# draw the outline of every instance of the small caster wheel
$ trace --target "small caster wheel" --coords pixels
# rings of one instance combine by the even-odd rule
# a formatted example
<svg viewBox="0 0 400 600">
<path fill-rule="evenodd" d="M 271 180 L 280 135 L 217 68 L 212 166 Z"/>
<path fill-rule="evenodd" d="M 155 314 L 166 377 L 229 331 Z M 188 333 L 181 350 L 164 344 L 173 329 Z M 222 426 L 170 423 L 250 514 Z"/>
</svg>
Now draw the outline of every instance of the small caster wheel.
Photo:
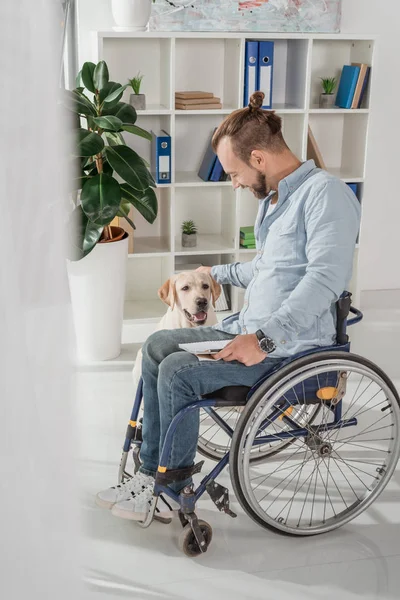
<svg viewBox="0 0 400 600">
<path fill-rule="evenodd" d="M 135 475 L 138 471 L 141 465 L 140 457 L 139 455 L 140 451 L 140 447 L 138 446 L 137 446 L 132 450 L 132 454 L 134 463 L 134 473 Z"/>
<path fill-rule="evenodd" d="M 179 536 L 178 543 L 179 548 L 186 556 L 191 557 L 195 557 L 200 555 L 207 550 L 211 542 L 212 538 L 212 529 L 210 525 L 206 522 L 202 520 L 199 520 L 198 523 L 206 541 L 206 545 L 203 551 L 200 548 L 195 537 L 190 524 L 186 525 L 181 532 Z"/>
</svg>

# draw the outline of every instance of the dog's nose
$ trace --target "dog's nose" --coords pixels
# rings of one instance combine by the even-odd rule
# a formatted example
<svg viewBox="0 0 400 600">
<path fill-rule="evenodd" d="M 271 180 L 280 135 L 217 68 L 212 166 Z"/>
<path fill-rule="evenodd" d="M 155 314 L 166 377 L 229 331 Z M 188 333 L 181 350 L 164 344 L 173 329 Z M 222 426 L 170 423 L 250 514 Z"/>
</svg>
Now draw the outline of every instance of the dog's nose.
<svg viewBox="0 0 400 600">
<path fill-rule="evenodd" d="M 196 303 L 199 308 L 203 308 L 203 309 L 207 306 L 208 302 L 207 298 L 203 298 L 200 297 L 196 298 Z"/>
</svg>

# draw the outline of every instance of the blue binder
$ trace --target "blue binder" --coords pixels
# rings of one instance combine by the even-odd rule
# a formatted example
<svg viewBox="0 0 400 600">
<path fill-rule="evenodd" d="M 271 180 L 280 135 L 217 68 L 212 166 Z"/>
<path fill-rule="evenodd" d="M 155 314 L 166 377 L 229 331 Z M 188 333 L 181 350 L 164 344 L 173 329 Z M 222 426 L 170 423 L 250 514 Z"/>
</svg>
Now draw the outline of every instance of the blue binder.
<svg viewBox="0 0 400 600">
<path fill-rule="evenodd" d="M 259 63 L 258 89 L 265 94 L 264 102 L 262 108 L 265 109 L 272 109 L 273 77 L 274 49 L 274 42 L 270 41 L 259 41 L 259 52 L 258 65 Z"/>
<path fill-rule="evenodd" d="M 208 143 L 207 148 L 205 153 L 200 167 L 198 172 L 198 176 L 204 181 L 209 181 L 216 161 L 217 157 L 212 147 L 212 138 L 217 128 L 214 128 L 213 132 L 210 137 Z"/>
<path fill-rule="evenodd" d="M 258 90 L 258 62 L 259 42 L 247 40 L 245 47 L 245 62 L 244 85 L 244 107 L 248 106 L 250 97 L 254 92 Z"/>
<path fill-rule="evenodd" d="M 171 183 L 171 137 L 166 131 L 162 130 L 158 132 L 151 131 L 152 136 L 151 153 L 151 169 L 156 183 L 161 184 Z"/>
<path fill-rule="evenodd" d="M 343 67 L 340 81 L 335 104 L 341 108 L 350 109 L 353 99 L 360 71 L 360 67 L 352 65 L 345 65 Z"/>
<path fill-rule="evenodd" d="M 222 165 L 217 157 L 214 164 L 209 181 L 217 182 L 221 180 L 221 177 L 223 173 L 223 169 Z"/>
</svg>

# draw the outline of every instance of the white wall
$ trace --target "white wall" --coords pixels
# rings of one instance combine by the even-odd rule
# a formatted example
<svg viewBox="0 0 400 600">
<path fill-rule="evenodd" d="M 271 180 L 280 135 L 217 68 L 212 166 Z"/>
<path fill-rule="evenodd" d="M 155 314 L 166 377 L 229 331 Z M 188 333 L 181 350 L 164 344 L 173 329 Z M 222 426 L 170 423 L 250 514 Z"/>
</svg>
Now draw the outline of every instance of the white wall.
<svg viewBox="0 0 400 600">
<path fill-rule="evenodd" d="M 399 62 L 400 50 L 400 4 L 395 0 L 388 0 L 379 3 L 374 0 L 343 0 L 342 19 L 342 33 L 378 34 L 376 49 L 370 124 L 367 160 L 367 174 L 362 225 L 359 270 L 359 289 L 364 290 L 393 289 L 400 288 L 400 257 L 398 237 L 400 225 L 400 194 L 399 187 L 400 165 L 399 156 L 400 124 L 398 102 L 400 95 Z M 384 16 L 382 7 L 388 16 Z"/>
<path fill-rule="evenodd" d="M 373 79 L 374 86 L 371 100 L 372 110 L 370 124 L 367 160 L 367 178 L 365 188 L 358 283 L 361 290 L 395 289 L 400 288 L 399 246 L 396 238 L 400 227 L 400 194 L 397 183 L 400 173 L 400 164 L 398 144 L 400 133 L 398 102 L 400 95 L 400 83 L 398 58 L 400 54 L 400 3 L 396 0 L 389 0 L 379 3 L 374 0 L 343 0 L 341 31 L 345 33 L 374 34 L 379 35 Z M 89 35 L 90 30 L 110 29 L 114 25 L 111 10 L 111 0 L 78 0 L 78 15 L 79 63 L 92 58 L 92 42 Z M 383 15 L 382 4 L 388 17 Z"/>
</svg>

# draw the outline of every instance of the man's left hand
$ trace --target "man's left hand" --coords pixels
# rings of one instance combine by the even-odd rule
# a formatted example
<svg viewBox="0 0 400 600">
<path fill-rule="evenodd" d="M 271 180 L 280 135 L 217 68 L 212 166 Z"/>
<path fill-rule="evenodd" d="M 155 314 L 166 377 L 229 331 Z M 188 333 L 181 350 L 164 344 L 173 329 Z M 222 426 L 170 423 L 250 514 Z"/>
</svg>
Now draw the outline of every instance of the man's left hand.
<svg viewBox="0 0 400 600">
<path fill-rule="evenodd" d="M 225 348 L 218 353 L 214 355 L 215 359 L 221 359 L 225 361 L 233 361 L 235 360 L 240 362 L 247 366 L 251 366 L 261 363 L 268 355 L 260 349 L 256 334 L 246 334 L 238 336 L 225 346 Z"/>
</svg>

